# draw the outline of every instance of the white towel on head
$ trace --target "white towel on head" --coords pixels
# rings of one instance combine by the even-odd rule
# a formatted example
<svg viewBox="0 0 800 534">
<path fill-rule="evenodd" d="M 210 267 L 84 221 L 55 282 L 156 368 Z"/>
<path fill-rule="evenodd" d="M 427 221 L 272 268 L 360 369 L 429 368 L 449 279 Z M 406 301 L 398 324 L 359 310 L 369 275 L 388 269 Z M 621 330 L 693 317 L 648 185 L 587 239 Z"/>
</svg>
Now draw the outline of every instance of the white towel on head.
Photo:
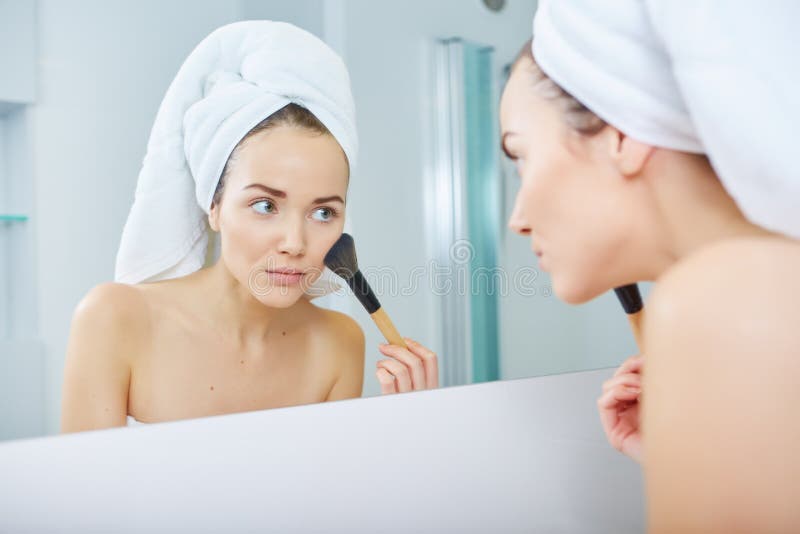
<svg viewBox="0 0 800 534">
<path fill-rule="evenodd" d="M 155 281 L 187 275 L 201 268 L 205 260 L 208 242 L 207 216 L 217 184 L 227 159 L 240 140 L 259 122 L 292 102 L 307 108 L 325 125 L 343 149 L 352 171 L 355 166 L 358 146 L 353 101 L 348 73 L 340 57 L 315 36 L 290 24 L 270 21 L 247 21 L 235 23 L 219 28 L 202 41 L 185 61 L 168 89 L 157 114 L 138 181 L 135 199 L 125 226 L 117 258 L 115 280 L 124 283 Z M 332 288 L 324 275 L 319 285 L 308 292 L 316 296 Z"/>
<path fill-rule="evenodd" d="M 800 2 L 789 0 L 756 4 L 734 0 L 699 0 L 691 3 L 672 0 L 541 0 L 534 21 L 534 56 L 545 73 L 604 120 L 635 139 L 657 146 L 708 155 L 723 185 L 751 221 L 769 229 L 800 239 L 800 158 L 796 157 L 797 131 L 800 118 L 800 71 L 797 67 L 796 21 L 800 19 Z"/>
</svg>

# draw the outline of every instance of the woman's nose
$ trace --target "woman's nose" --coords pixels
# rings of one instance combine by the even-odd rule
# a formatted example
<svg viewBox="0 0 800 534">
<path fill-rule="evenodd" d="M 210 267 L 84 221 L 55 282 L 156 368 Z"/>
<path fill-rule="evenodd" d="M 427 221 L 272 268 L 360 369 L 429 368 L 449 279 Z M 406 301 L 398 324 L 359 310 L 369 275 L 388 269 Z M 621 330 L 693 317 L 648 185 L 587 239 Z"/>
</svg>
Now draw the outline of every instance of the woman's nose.
<svg viewBox="0 0 800 534">
<path fill-rule="evenodd" d="M 508 225 L 511 230 L 521 235 L 528 235 L 532 232 L 530 226 L 525 219 L 524 217 L 519 194 L 515 200 L 515 204 L 509 219 Z"/>
<path fill-rule="evenodd" d="M 295 256 L 300 256 L 304 254 L 306 250 L 305 229 L 302 221 L 292 221 L 287 223 L 279 248 L 279 253 Z"/>
</svg>

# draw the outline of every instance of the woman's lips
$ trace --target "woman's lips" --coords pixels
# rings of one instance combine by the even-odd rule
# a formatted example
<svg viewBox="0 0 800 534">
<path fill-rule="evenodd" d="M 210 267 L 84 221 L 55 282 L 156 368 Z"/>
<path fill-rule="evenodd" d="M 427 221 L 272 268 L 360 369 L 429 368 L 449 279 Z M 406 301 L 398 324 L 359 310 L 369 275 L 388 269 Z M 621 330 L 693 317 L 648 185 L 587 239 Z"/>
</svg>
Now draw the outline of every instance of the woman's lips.
<svg viewBox="0 0 800 534">
<path fill-rule="evenodd" d="M 539 250 L 534 250 L 534 252 L 537 257 L 537 263 L 539 268 L 543 271 L 547 271 L 547 267 L 545 259 L 543 256 L 543 251 Z"/>
<path fill-rule="evenodd" d="M 290 269 L 282 270 L 284 269 L 277 269 L 273 270 L 269 270 L 265 271 L 271 283 L 277 285 L 295 285 L 299 284 L 305 274 L 304 272 Z"/>
</svg>

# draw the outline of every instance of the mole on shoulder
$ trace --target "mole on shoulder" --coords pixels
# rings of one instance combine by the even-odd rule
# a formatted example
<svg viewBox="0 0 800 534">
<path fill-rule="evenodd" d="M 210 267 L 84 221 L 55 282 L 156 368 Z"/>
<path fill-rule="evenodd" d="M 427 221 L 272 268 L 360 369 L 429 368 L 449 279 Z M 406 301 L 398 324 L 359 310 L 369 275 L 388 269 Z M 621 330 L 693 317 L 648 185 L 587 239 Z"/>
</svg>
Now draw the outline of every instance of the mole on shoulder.
<svg viewBox="0 0 800 534">
<path fill-rule="evenodd" d="M 284 332 L 283 330 L 282 335 L 285 336 L 286 334 L 285 330 Z"/>
<path fill-rule="evenodd" d="M 213 391 L 214 390 L 214 386 L 212 386 L 214 385 L 210 386 L 210 390 Z"/>
<path fill-rule="evenodd" d="M 241 359 L 240 364 L 244 364 L 244 360 L 242 360 Z"/>
</svg>

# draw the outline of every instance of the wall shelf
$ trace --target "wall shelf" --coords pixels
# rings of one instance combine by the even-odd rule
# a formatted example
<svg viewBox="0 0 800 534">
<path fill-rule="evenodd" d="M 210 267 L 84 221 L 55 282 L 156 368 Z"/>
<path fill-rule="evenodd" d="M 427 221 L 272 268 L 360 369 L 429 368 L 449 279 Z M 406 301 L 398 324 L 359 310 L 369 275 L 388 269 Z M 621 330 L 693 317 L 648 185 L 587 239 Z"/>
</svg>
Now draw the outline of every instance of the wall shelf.
<svg viewBox="0 0 800 534">
<path fill-rule="evenodd" d="M 0 222 L 13 223 L 19 223 L 28 221 L 28 216 L 20 214 L 4 214 L 0 213 Z"/>
</svg>

